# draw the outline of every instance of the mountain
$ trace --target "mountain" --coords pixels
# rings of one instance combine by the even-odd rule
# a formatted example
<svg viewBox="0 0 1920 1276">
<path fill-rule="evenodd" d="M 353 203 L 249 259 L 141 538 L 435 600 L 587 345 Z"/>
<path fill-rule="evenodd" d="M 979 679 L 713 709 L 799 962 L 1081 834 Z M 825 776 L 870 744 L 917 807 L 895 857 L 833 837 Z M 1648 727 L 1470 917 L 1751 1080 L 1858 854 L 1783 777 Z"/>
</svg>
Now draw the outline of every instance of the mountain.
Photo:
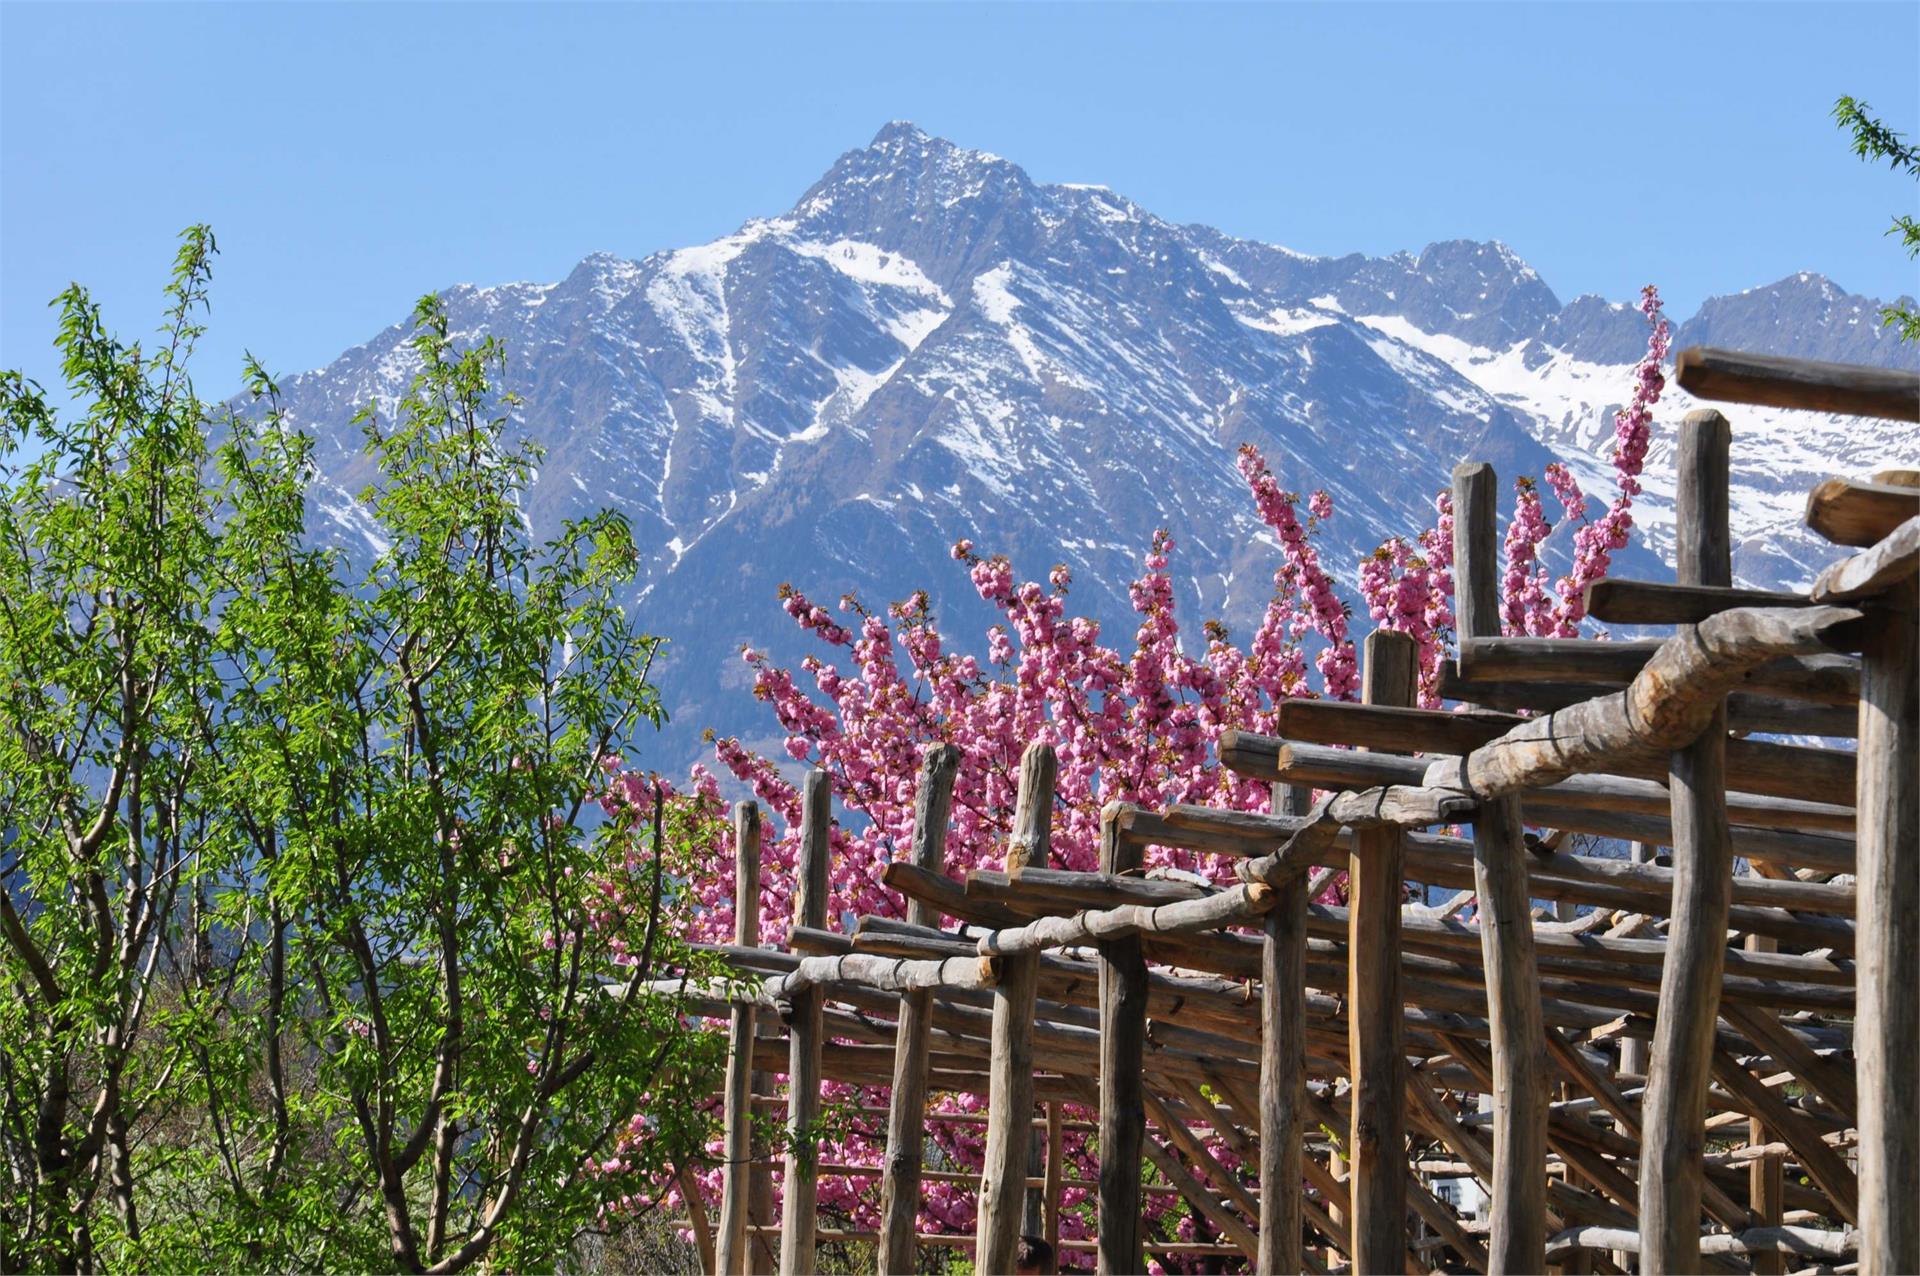
<svg viewBox="0 0 1920 1276">
<path fill-rule="evenodd" d="M 1626 397 L 1646 326 L 1628 306 L 1587 296 L 1563 305 L 1538 274 L 1501 243 L 1440 242 L 1415 255 L 1318 257 L 1161 220 L 1104 187 L 1037 184 L 1017 165 L 896 123 L 842 158 L 788 211 L 708 244 L 631 260 L 595 253 L 558 283 L 452 287 L 445 295 L 454 331 L 503 341 L 518 424 L 547 448 L 528 510 L 536 531 L 607 505 L 627 514 L 645 556 L 632 600 L 648 627 L 674 640 L 661 681 L 674 722 L 655 760 L 691 758 L 703 727 L 762 738 L 772 724 L 748 694 L 743 642 L 789 657 L 807 651 L 774 601 L 783 581 L 826 603 L 849 591 L 876 605 L 925 586 L 952 633 L 972 642 L 987 618 L 948 552 L 964 536 L 1036 579 L 1057 561 L 1073 569 L 1076 604 L 1122 638 L 1132 629 L 1125 589 L 1156 526 L 1174 530 L 1179 601 L 1190 626 L 1219 615 L 1243 633 L 1267 600 L 1276 553 L 1232 465 L 1240 443 L 1256 443 L 1290 489 L 1327 488 L 1337 503 L 1323 552 L 1344 570 L 1386 535 L 1424 527 L 1452 463 L 1466 456 L 1493 461 L 1503 475 L 1536 474 L 1556 455 L 1572 461 L 1591 495 L 1607 494 L 1612 408 Z M 1738 572 L 1758 584 L 1803 580 L 1827 555 L 1797 530 L 1803 491 L 1824 473 L 1873 469 L 1917 450 L 1912 428 L 1742 410 L 1734 414 Z M 350 415 L 370 399 L 388 411 L 413 369 L 400 324 L 321 369 L 282 381 L 289 416 L 319 436 L 321 533 L 359 554 L 378 541 L 352 496 L 368 478 Z M 1877 304 L 1808 273 L 1702 306 L 1677 339 L 1904 367 L 1916 360 L 1876 325 Z M 1669 442 L 1686 400 L 1667 400 L 1641 512 L 1657 552 L 1670 541 Z"/>
</svg>

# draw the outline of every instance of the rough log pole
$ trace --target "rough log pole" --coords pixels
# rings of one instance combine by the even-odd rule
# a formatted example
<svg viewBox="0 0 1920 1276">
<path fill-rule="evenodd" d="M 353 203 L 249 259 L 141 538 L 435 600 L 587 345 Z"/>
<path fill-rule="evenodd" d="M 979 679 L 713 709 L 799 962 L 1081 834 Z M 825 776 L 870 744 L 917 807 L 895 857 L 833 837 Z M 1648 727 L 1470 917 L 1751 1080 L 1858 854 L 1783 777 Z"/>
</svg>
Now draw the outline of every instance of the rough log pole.
<svg viewBox="0 0 1920 1276">
<path fill-rule="evenodd" d="M 987 1135 L 976 1228 L 976 1269 L 988 1273 L 1012 1272 L 1023 1223 L 1034 1111 L 1033 1036 L 1040 955 L 1037 950 L 1006 958 L 993 994 Z M 1047 864 L 1057 761 L 1050 745 L 1029 744 L 1022 760 L 1013 831 L 1006 856 L 1006 871 Z"/>
<path fill-rule="evenodd" d="M 752 1133 L 748 1199 L 749 1233 L 748 1271 L 751 1276 L 773 1276 L 778 1269 L 774 1238 L 779 1228 L 775 1215 L 772 1165 L 774 1157 L 766 1123 L 756 1123 Z M 757 1070 L 751 1074 L 750 1087 L 758 1109 L 763 1098 L 770 1109 L 776 1102 L 773 1077 L 768 1072 Z M 755 1038 L 776 1036 L 778 1026 L 768 1021 L 772 1016 L 758 1015 L 755 1024 Z"/>
<path fill-rule="evenodd" d="M 1484 803 L 1473 826 L 1474 878 L 1480 913 L 1480 939 L 1486 976 L 1493 1068 L 1493 1171 L 1488 1259 L 1492 1273 L 1545 1271 L 1547 1095 L 1545 1045 L 1529 891 L 1529 867 L 1517 796 Z M 1481 462 L 1458 465 L 1452 474 L 1458 632 L 1464 637 L 1499 637 L 1497 484 L 1493 467 Z"/>
<path fill-rule="evenodd" d="M 723 1106 L 724 1170 L 718 1234 L 716 1240 L 716 1272 L 724 1274 L 744 1272 L 750 1267 L 746 1249 L 753 1160 L 751 1089 L 753 1040 L 756 1014 L 753 1002 L 735 1002 L 730 1010 L 729 1047 Z M 744 946 L 759 945 L 760 818 L 757 804 L 740 801 L 733 810 L 736 855 L 735 943 Z"/>
<path fill-rule="evenodd" d="M 1712 1061 L 1731 892 L 1731 850 L 1724 784 L 1726 721 L 1723 700 L 1696 741 L 1670 755 L 1674 880 L 1667 958 L 1664 964 L 1642 1118 L 1644 1133 L 1639 1191 L 1642 1271 L 1657 1274 L 1699 1271 L 1705 1106 Z M 1682 585 L 1730 585 L 1729 424 L 1717 411 L 1690 412 L 1681 426 L 1678 451 L 1677 572 Z"/>
<path fill-rule="evenodd" d="M 1644 1037 L 1622 1037 L 1620 1042 L 1619 1065 L 1620 1073 L 1644 1079 L 1648 1070 L 1649 1058 L 1649 1043 Z M 1644 841 L 1634 841 L 1630 848 L 1630 859 L 1634 864 L 1653 864 L 1658 852 L 1657 845 Z"/>
<path fill-rule="evenodd" d="M 888 1141 L 881 1186 L 882 1219 L 877 1247 L 878 1276 L 901 1276 L 918 1271 L 915 1237 L 923 1162 L 928 1066 L 928 1044 L 932 1013 L 930 989 L 902 994 L 897 1018 L 893 1078 L 888 1114 Z M 960 751 L 951 745 L 933 745 L 925 751 L 917 793 L 912 852 L 913 863 L 930 872 L 944 873 L 944 843 Z M 933 928 L 940 920 L 934 909 L 920 900 L 909 902 L 908 922 Z"/>
<path fill-rule="evenodd" d="M 1124 1276 L 1144 1270 L 1141 1241 L 1142 1198 L 1141 1185 L 1144 1128 L 1143 1057 L 1149 984 L 1141 940 L 1131 937 L 1100 945 L 1099 1183 L 1097 1209 L 1098 1236 L 1097 1269 L 1100 1276 Z M 1100 859 L 1103 873 L 1120 874 L 1140 868 L 1143 848 L 1120 835 L 1112 809 L 1103 814 Z"/>
<path fill-rule="evenodd" d="M 1749 1200 L 1751 1212 L 1761 1226 L 1772 1227 L 1782 1224 L 1783 1200 L 1783 1157 L 1775 1153 L 1755 1157 L 1749 1164 Z M 1752 1265 L 1755 1276 L 1782 1276 L 1786 1269 L 1779 1253 L 1762 1252 L 1753 1256 Z M 1766 936 L 1749 933 L 1744 942 L 1748 952 L 1777 952 L 1777 942 Z M 1768 1128 L 1764 1122 L 1756 1118 L 1749 1121 L 1748 1140 L 1751 1145 L 1763 1146 L 1770 1142 Z M 1765 1009 L 1755 1009 L 1755 1015 L 1767 1016 L 1770 1012 Z"/>
<path fill-rule="evenodd" d="M 1042 1235 L 1056 1255 L 1054 1270 L 1058 1272 L 1063 1188 L 1066 1168 L 1064 1164 L 1064 1120 L 1063 1105 L 1058 1101 L 1049 1101 L 1046 1109 L 1047 1115 L 1045 1128 L 1046 1156 L 1044 1181 L 1045 1211 Z"/>
<path fill-rule="evenodd" d="M 1407 1257 L 1407 1160 L 1405 1138 L 1405 1063 L 1400 951 L 1404 848 L 1400 829 L 1387 826 L 1356 830 L 1355 851 L 1350 861 L 1349 966 L 1349 1058 L 1353 1085 L 1350 1139 L 1353 1267 L 1356 1272 L 1387 1273 L 1404 1271 Z M 1364 650 L 1363 691 L 1367 704 L 1411 704 L 1417 670 L 1417 646 L 1408 634 L 1378 630 L 1368 636 Z"/>
<path fill-rule="evenodd" d="M 1260 1196 L 1258 1266 L 1261 1276 L 1279 1276 L 1302 1271 L 1302 1193 L 1306 1059 L 1305 1014 L 1308 889 L 1308 875 L 1302 871 L 1278 887 L 1276 907 L 1265 917 L 1261 969 L 1263 1030 L 1261 1037 L 1259 1107 L 1260 1133 Z M 1282 815 L 1303 816 L 1312 808 L 1310 788 L 1274 784 L 1272 791 L 1273 810 Z"/>
<path fill-rule="evenodd" d="M 1859 739 L 1857 863 L 1858 921 L 1856 960 L 1858 998 L 1854 1041 L 1859 1125 L 1860 1269 L 1867 1274 L 1920 1271 L 1920 854 L 1920 665 L 1916 665 L 1916 587 L 1911 580 L 1887 596 L 1884 618 L 1864 655 Z"/>
<path fill-rule="evenodd" d="M 781 1276 L 807 1276 L 817 1270 L 815 1252 L 818 1140 L 823 1034 L 821 989 L 810 986 L 794 994 L 789 1030 L 788 1113 L 779 1260 Z M 824 930 L 827 914 L 831 804 L 829 777 L 817 768 L 805 775 L 800 848 L 792 917 L 794 925 Z"/>
</svg>

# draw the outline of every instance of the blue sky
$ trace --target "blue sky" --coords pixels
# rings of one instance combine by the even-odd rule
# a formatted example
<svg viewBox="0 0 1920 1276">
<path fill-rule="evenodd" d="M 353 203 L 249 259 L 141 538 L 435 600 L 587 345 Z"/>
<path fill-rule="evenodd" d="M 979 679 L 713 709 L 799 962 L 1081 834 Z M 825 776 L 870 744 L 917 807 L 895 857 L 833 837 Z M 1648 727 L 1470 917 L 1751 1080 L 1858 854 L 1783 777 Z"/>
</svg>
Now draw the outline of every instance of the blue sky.
<svg viewBox="0 0 1920 1276">
<path fill-rule="evenodd" d="M 1656 280 L 1680 317 L 1704 298 L 1812 268 L 1873 296 L 1916 290 L 1914 267 L 1882 233 L 1895 209 L 1915 209 L 1916 183 L 1855 161 L 1827 115 L 1837 94 L 1863 96 L 1898 128 L 1920 133 L 1920 5 L 1312 5 L 824 6 L 38 5 L 0 1 L 0 362 L 52 382 L 50 298 L 71 278 L 90 285 L 124 335 L 150 331 L 176 232 L 191 221 L 212 222 L 223 250 L 198 378 L 205 394 L 234 388 L 243 346 L 278 372 L 315 366 L 404 316 L 416 295 L 457 281 L 554 280 L 594 249 L 634 256 L 706 240 L 785 207 L 836 158 L 895 117 L 1018 161 L 1040 180 L 1104 182 L 1159 214 L 1318 253 L 1383 253 L 1447 237 L 1503 238 L 1566 299 L 1593 290 L 1620 300 Z"/>
</svg>

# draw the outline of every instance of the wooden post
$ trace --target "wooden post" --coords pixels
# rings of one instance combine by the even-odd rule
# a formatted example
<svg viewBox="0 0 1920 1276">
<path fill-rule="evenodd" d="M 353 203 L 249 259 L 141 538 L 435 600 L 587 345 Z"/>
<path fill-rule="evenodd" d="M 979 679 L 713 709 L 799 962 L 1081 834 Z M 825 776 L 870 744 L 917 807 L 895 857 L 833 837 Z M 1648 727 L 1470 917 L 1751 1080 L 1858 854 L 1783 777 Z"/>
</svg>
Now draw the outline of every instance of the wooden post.
<svg viewBox="0 0 1920 1276">
<path fill-rule="evenodd" d="M 1625 1036 L 1620 1039 L 1619 1072 L 1642 1078 L 1646 1076 L 1649 1060 L 1649 1044 L 1646 1039 L 1635 1036 Z M 1633 863 L 1653 863 L 1658 850 L 1654 844 L 1643 841 L 1636 841 L 1631 844 L 1630 857 Z"/>
<path fill-rule="evenodd" d="M 717 1276 L 723 1269 L 719 1267 L 716 1252 L 716 1243 L 698 1184 L 692 1173 L 682 1164 L 675 1168 L 675 1177 L 687 1208 L 690 1228 L 693 1233 L 703 1272 L 710 1276 Z"/>
<path fill-rule="evenodd" d="M 1099 989 L 1100 1002 L 1099 1155 L 1097 1218 L 1097 1270 L 1100 1276 L 1127 1276 L 1144 1270 L 1141 1237 L 1142 1206 L 1141 1177 L 1144 1130 L 1143 1058 L 1149 977 L 1139 938 L 1131 938 L 1100 944 Z M 1100 870 L 1114 875 L 1139 869 L 1142 851 L 1122 838 L 1112 818 L 1103 818 Z"/>
<path fill-rule="evenodd" d="M 1040 953 L 1034 950 L 1004 957 L 1000 977 L 993 994 L 987 1138 L 978 1207 L 975 1254 L 976 1270 L 985 1273 L 1012 1272 L 1023 1223 L 1033 1116 L 1033 1032 Z M 1005 862 L 1008 871 L 1031 864 L 1044 868 L 1047 862 L 1056 771 L 1055 753 L 1050 745 L 1031 744 L 1023 754 L 1013 830 Z"/>
<path fill-rule="evenodd" d="M 1475 876 L 1493 1061 L 1493 1172 L 1488 1259 L 1492 1273 L 1545 1271 L 1547 1081 L 1545 1044 L 1528 882 L 1529 868 L 1517 797 L 1485 802 L 1473 827 Z M 1457 624 L 1461 637 L 1499 637 L 1497 480 L 1492 466 L 1474 463 L 1457 466 L 1452 475 Z"/>
<path fill-rule="evenodd" d="M 774 1140 L 768 1137 L 768 1120 L 772 1114 L 772 1105 L 755 1105 L 755 1112 L 767 1114 L 753 1125 L 753 1170 L 747 1174 L 747 1268 L 752 1276 L 773 1276 L 780 1268 L 780 1255 L 774 1251 L 774 1236 L 780 1235 L 780 1220 L 774 1216 Z M 774 1075 L 756 1071 L 751 1084 L 755 1098 L 774 1098 Z M 754 1036 L 774 1036 L 774 1025 L 767 1022 L 771 1015 L 755 1015 Z"/>
<path fill-rule="evenodd" d="M 1307 875 L 1297 873 L 1278 889 L 1278 904 L 1265 918 L 1261 967 L 1263 1030 L 1261 1039 L 1259 1105 L 1261 1191 L 1259 1221 L 1258 1271 L 1264 1276 L 1301 1273 L 1305 1082 L 1306 1074 L 1305 999 L 1308 899 Z M 1274 784 L 1272 791 L 1272 809 L 1281 814 L 1304 816 L 1312 806 L 1311 788 Z"/>
<path fill-rule="evenodd" d="M 1356 830 L 1350 865 L 1349 960 L 1349 1055 L 1353 1086 L 1349 1156 L 1351 1164 L 1352 1258 L 1355 1272 L 1386 1273 L 1403 1271 L 1407 1262 L 1405 1104 L 1406 1087 L 1400 959 L 1401 916 L 1405 846 L 1399 830 L 1389 827 Z M 1418 650 L 1410 635 L 1378 629 L 1367 637 L 1364 650 L 1363 689 L 1365 703 L 1406 706 L 1413 702 Z"/>
<path fill-rule="evenodd" d="M 1784 1196 L 1783 1157 L 1768 1153 L 1749 1162 L 1749 1208 L 1761 1227 L 1777 1227 L 1783 1222 Z M 1787 1269 L 1782 1255 L 1777 1252 L 1763 1252 L 1752 1255 L 1752 1269 L 1756 1276 L 1781 1276 Z M 1744 945 L 1749 951 L 1773 952 L 1778 950 L 1778 942 L 1769 937 L 1749 934 Z M 1761 1145 L 1770 1141 L 1768 1127 L 1759 1119 L 1750 1119 L 1748 1128 L 1750 1144 Z M 1767 1010 L 1756 1008 L 1755 1014 L 1768 1014 Z"/>
<path fill-rule="evenodd" d="M 1063 1106 L 1058 1100 L 1047 1103 L 1046 1137 L 1045 1208 L 1043 1237 L 1055 1253 L 1054 1271 L 1058 1272 L 1058 1260 L 1061 1224 L 1063 1180 L 1065 1176 L 1064 1153 L 1064 1121 Z"/>
<path fill-rule="evenodd" d="M 731 1005 L 723 1111 L 723 1186 L 716 1249 L 716 1271 L 728 1276 L 748 1270 L 747 1235 L 751 1189 L 753 1110 L 751 1100 L 752 1049 L 756 1017 L 754 1003 L 741 1001 Z M 744 946 L 759 945 L 760 819 L 757 804 L 743 801 L 734 805 L 733 820 L 736 854 L 735 943 Z"/>
<path fill-rule="evenodd" d="M 1670 777 L 1674 871 L 1670 925 L 1642 1115 L 1643 1137 L 1639 1192 L 1642 1272 L 1657 1274 L 1699 1271 L 1705 1104 L 1711 1070 L 1731 892 L 1731 850 L 1725 791 L 1726 718 L 1724 701 L 1695 743 L 1670 755 Z M 1729 423 L 1716 411 L 1689 412 L 1678 436 L 1677 561 L 1679 584 L 1725 586 L 1731 583 L 1729 513 Z"/>
<path fill-rule="evenodd" d="M 897 1021 L 892 1086 L 889 1103 L 887 1148 L 881 1183 L 881 1222 L 877 1253 L 878 1276 L 905 1276 L 918 1270 L 915 1239 L 923 1162 L 928 1066 L 927 1056 L 931 1021 L 931 990 L 914 990 L 901 995 Z M 944 848 L 953 789 L 962 754 L 955 746 L 942 744 L 926 749 L 917 790 L 912 852 L 912 863 L 930 872 L 945 873 Z M 907 922 L 920 926 L 938 926 L 937 910 L 915 898 L 909 904 Z"/>
<path fill-rule="evenodd" d="M 1861 1272 L 1877 1274 L 1920 1271 L 1920 857 L 1920 667 L 1917 663 L 1916 589 L 1912 581 L 1884 597 L 1886 606 L 1863 654 L 1856 801 L 1857 819 L 1856 1062 Z"/>
<path fill-rule="evenodd" d="M 821 990 L 814 986 L 795 993 L 789 1026 L 788 1113 L 779 1260 L 781 1276 L 810 1276 L 817 1268 L 815 1258 L 818 1140 L 823 1035 Z M 824 930 L 827 916 L 831 806 L 829 776 L 817 768 L 806 774 L 803 793 L 801 837 L 792 914 L 794 925 Z"/>
<path fill-rule="evenodd" d="M 777 1257 L 773 1237 L 777 1234 L 778 1222 L 775 1216 L 772 1164 L 774 1159 L 771 1139 L 764 1118 L 754 1123 L 751 1142 L 752 1158 L 749 1176 L 748 1212 L 749 1216 L 748 1268 L 750 1276 L 774 1276 L 777 1270 Z M 753 1096 L 772 1098 L 775 1094 L 774 1079 L 768 1072 L 757 1070 L 751 1074 L 750 1087 Z M 771 1016 L 756 1016 L 755 1037 L 775 1035 L 775 1025 L 767 1021 Z M 754 1112 L 771 1114 L 772 1104 L 763 1106 L 755 1103 Z"/>
</svg>

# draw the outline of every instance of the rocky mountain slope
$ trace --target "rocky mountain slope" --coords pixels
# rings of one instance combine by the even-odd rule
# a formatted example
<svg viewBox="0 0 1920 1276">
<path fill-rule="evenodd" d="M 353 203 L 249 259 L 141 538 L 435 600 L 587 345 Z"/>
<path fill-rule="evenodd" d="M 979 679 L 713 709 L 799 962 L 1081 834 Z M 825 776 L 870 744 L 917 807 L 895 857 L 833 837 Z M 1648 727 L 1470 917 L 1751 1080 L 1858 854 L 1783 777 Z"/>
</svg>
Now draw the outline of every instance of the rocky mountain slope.
<svg viewBox="0 0 1920 1276">
<path fill-rule="evenodd" d="M 802 652 L 774 597 L 783 580 L 826 602 L 850 590 L 877 604 L 926 586 L 953 629 L 971 641 L 984 617 L 947 550 L 963 536 L 1037 577 L 1058 561 L 1073 569 L 1079 606 L 1130 633 L 1125 588 L 1156 526 L 1174 530 L 1181 604 L 1190 624 L 1219 615 L 1242 632 L 1267 599 L 1275 554 L 1232 465 L 1239 444 L 1258 444 L 1290 488 L 1326 487 L 1337 503 L 1325 551 L 1344 570 L 1386 535 L 1423 527 L 1452 463 L 1468 456 L 1494 461 L 1503 475 L 1538 472 L 1555 455 L 1574 461 L 1590 493 L 1605 499 L 1612 407 L 1625 398 L 1646 327 L 1628 306 L 1586 296 L 1564 305 L 1532 269 L 1500 243 L 1438 242 L 1415 256 L 1319 258 L 1161 220 L 1106 188 L 1037 184 L 1015 164 L 894 123 L 841 159 L 789 210 L 719 240 L 634 261 L 596 253 L 559 283 L 452 288 L 446 295 L 455 330 L 503 340 L 518 422 L 548 449 L 529 509 L 536 531 L 605 505 L 626 513 L 645 556 L 634 600 L 648 626 L 674 640 L 663 683 L 674 722 L 654 761 L 677 764 L 693 756 L 703 727 L 762 736 L 770 724 L 747 694 L 740 644 Z M 1803 580 L 1823 556 L 1796 531 L 1804 489 L 1827 472 L 1871 469 L 1920 452 L 1913 429 L 1745 410 L 1735 413 L 1738 571 L 1757 584 Z M 1707 304 L 1678 330 L 1676 348 L 1694 342 L 1910 367 L 1917 357 L 1877 327 L 1877 304 L 1806 274 Z M 398 325 L 323 368 L 282 382 L 292 418 L 321 436 L 323 534 L 360 553 L 375 541 L 352 496 L 367 479 L 351 414 L 369 399 L 390 406 L 412 369 Z M 1656 552 L 1666 547 L 1670 429 L 1688 404 L 1670 395 L 1644 507 Z"/>
</svg>

